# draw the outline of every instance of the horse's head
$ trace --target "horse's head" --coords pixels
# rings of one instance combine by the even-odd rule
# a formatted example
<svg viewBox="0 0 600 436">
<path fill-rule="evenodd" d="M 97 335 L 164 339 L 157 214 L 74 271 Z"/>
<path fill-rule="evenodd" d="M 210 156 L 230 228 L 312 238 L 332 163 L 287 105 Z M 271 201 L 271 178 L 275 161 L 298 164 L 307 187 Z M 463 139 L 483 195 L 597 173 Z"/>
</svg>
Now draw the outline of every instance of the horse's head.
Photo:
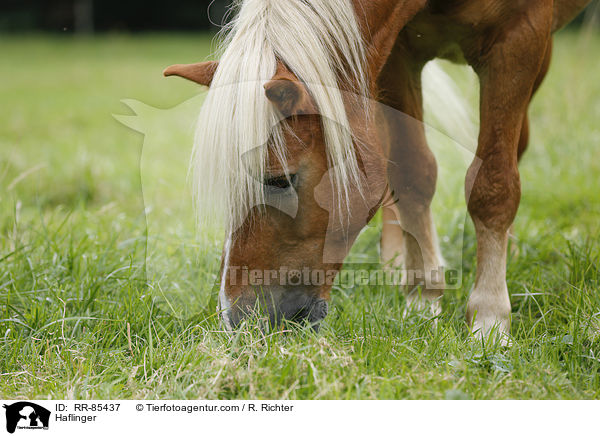
<svg viewBox="0 0 600 436">
<path fill-rule="evenodd" d="M 356 160 L 358 176 L 345 181 L 336 180 L 336 171 L 327 150 L 323 118 L 319 113 L 316 103 L 305 85 L 281 63 L 271 80 L 257 84 L 266 102 L 274 107 L 284 121 L 281 131 L 283 150 L 270 143 L 266 143 L 265 164 L 261 177 L 262 201 L 248 207 L 243 218 L 230 230 L 223 253 L 219 302 L 223 320 L 228 327 L 235 327 L 246 316 L 259 307 L 267 314 L 271 323 L 277 323 L 283 318 L 296 320 L 305 319 L 315 325 L 325 317 L 331 286 L 352 244 L 360 231 L 372 217 L 380 204 L 386 188 L 385 165 L 374 128 L 364 106 L 357 109 L 357 97 L 344 97 L 351 133 L 348 137 L 350 144 L 343 144 Z M 213 61 L 199 64 L 172 66 L 165 71 L 165 75 L 177 75 L 210 86 L 217 65 Z M 242 173 L 228 176 L 241 177 Z"/>
<path fill-rule="evenodd" d="M 347 180 L 339 180 L 340 168 L 335 168 L 327 148 L 323 118 L 316 102 L 302 82 L 282 64 L 278 64 L 276 73 L 270 80 L 256 83 L 265 102 L 274 108 L 284 121 L 281 131 L 283 149 L 267 141 L 264 155 L 265 165 L 261 177 L 262 200 L 246 208 L 244 215 L 229 232 L 223 253 L 219 302 L 223 319 L 232 328 L 259 306 L 265 310 L 272 324 L 284 318 L 298 320 L 304 318 L 316 325 L 327 313 L 327 302 L 332 284 L 354 240 L 376 211 L 384 195 L 386 186 L 385 164 L 373 124 L 376 114 L 366 115 L 365 98 L 342 92 L 348 123 L 352 131 L 348 136 L 349 143 L 343 145 L 355 160 L 357 176 L 346 175 Z M 177 65 L 166 69 L 165 75 L 178 75 L 210 87 L 217 65 L 214 61 L 191 65 Z M 244 174 L 231 174 L 236 179 Z M 337 165 L 347 165 L 344 160 Z"/>
</svg>

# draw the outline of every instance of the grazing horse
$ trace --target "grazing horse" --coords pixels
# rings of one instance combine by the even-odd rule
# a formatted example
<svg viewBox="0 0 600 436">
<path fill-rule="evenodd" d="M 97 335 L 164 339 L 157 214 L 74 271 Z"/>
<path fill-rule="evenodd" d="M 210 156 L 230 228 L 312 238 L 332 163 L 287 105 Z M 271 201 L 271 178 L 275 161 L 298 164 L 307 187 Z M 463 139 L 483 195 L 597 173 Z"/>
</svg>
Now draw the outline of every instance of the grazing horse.
<svg viewBox="0 0 600 436">
<path fill-rule="evenodd" d="M 271 320 L 303 317 L 316 324 L 326 316 L 331 280 L 301 280 L 301 273 L 338 271 L 356 236 L 379 208 L 383 208 L 382 262 L 397 265 L 400 253 L 405 270 L 419 271 L 424 278 L 441 264 L 430 207 L 438 174 L 434 157 L 427 145 L 423 125 L 421 74 L 426 63 L 436 57 L 470 64 L 480 79 L 480 127 L 476 156 L 466 175 L 466 200 L 477 236 L 477 269 L 474 287 L 468 301 L 467 320 L 473 331 L 483 336 L 495 331 L 508 335 L 511 309 L 505 276 L 508 232 L 517 211 L 521 194 L 518 162 L 528 143 L 528 105 L 548 70 L 552 47 L 552 35 L 585 7 L 589 0 L 244 0 L 237 4 L 238 14 L 231 24 L 220 61 L 171 66 L 164 71 L 210 87 L 199 118 L 193 161 L 199 203 L 207 196 L 224 211 L 227 230 L 221 268 L 220 311 L 226 327 L 233 328 L 259 303 L 264 303 Z M 437 314 L 444 279 L 422 281 L 417 288 L 404 285 L 408 306 L 430 306 Z M 263 279 L 258 287 L 247 276 Z M 381 110 L 382 105 L 396 111 Z"/>
</svg>

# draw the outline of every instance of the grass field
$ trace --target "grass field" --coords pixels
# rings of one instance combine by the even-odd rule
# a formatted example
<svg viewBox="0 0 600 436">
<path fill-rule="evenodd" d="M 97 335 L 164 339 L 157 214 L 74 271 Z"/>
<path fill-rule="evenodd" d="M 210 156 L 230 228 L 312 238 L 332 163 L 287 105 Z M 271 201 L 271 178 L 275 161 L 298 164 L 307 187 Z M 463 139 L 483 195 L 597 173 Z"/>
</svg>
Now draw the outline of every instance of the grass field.
<svg viewBox="0 0 600 436">
<path fill-rule="evenodd" d="M 117 122 L 111 114 L 132 114 L 119 100 L 130 97 L 157 108 L 171 108 L 200 93 L 198 86 L 179 80 L 162 78 L 161 71 L 168 64 L 201 60 L 209 53 L 209 36 L 108 36 L 86 39 L 33 36 L 0 38 L 0 360 L 0 398 L 111 398 L 452 399 L 541 399 L 600 398 L 600 95 L 600 35 L 563 33 L 557 37 L 553 67 L 532 106 L 532 141 L 521 167 L 523 195 L 508 267 L 508 284 L 511 295 L 513 345 L 509 349 L 472 340 L 464 322 L 466 299 L 473 282 L 475 241 L 462 196 L 463 169 L 449 166 L 444 155 L 437 155 L 443 169 L 435 210 L 443 250 L 449 262 L 463 266 L 463 289 L 448 291 L 443 301 L 444 311 L 436 327 L 418 313 L 402 319 L 403 298 L 395 289 L 372 286 L 333 289 L 330 313 L 318 335 L 303 329 L 266 334 L 251 324 L 234 336 L 221 331 L 215 315 L 216 298 L 213 287 L 219 250 L 218 243 L 200 256 L 191 245 L 172 240 L 164 253 L 145 249 L 150 225 L 183 239 L 194 232 L 189 219 L 177 211 L 187 200 L 160 188 L 142 195 L 145 176 L 168 181 L 168 174 L 180 174 L 181 157 L 188 154 L 187 144 L 174 139 L 162 152 L 162 160 L 142 157 L 143 136 Z M 357 247 L 376 252 L 377 222 Z"/>
</svg>

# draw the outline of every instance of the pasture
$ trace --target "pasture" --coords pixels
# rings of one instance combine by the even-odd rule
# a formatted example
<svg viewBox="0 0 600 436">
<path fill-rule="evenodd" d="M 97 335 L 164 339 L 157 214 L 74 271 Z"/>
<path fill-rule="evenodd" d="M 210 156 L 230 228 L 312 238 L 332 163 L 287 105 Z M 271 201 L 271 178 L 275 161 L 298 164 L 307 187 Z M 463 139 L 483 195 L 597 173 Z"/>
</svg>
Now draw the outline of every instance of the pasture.
<svg viewBox="0 0 600 436">
<path fill-rule="evenodd" d="M 4 398 L 348 399 L 600 399 L 600 113 L 600 34 L 563 31 L 556 38 L 553 65 L 532 106 L 531 144 L 521 163 L 522 201 L 514 229 L 507 276 L 512 305 L 511 348 L 473 340 L 464 321 L 467 295 L 474 281 L 475 239 L 461 193 L 465 169 L 446 153 L 436 155 L 442 168 L 433 209 L 446 261 L 462 266 L 463 287 L 446 292 L 437 326 L 420 313 L 402 316 L 404 298 L 396 288 L 377 286 L 334 287 L 329 315 L 318 334 L 302 327 L 266 333 L 250 322 L 234 335 L 223 332 L 215 315 L 216 291 L 209 285 L 216 281 L 219 243 L 201 255 L 188 244 L 171 244 L 163 255 L 147 251 L 146 239 L 156 227 L 164 234 L 193 235 L 193 220 L 176 209 L 187 200 L 159 187 L 153 193 L 155 214 L 146 205 L 142 191 L 150 171 L 144 172 L 144 137 L 115 120 L 111 114 L 132 114 L 119 100 L 130 98 L 158 108 L 171 108 L 201 93 L 197 84 L 162 77 L 161 70 L 172 63 L 202 61 L 210 51 L 211 37 L 203 35 L 141 36 L 110 35 L 91 39 L 41 36 L 0 37 L 0 391 Z M 160 158 L 148 162 L 157 178 L 181 177 L 180 160 L 190 151 L 180 132 L 164 132 L 174 137 Z M 379 216 L 351 254 L 377 253 Z M 458 67 L 449 68 L 473 106 L 476 96 Z M 176 288 L 163 290 L 157 271 L 177 282 Z"/>
</svg>

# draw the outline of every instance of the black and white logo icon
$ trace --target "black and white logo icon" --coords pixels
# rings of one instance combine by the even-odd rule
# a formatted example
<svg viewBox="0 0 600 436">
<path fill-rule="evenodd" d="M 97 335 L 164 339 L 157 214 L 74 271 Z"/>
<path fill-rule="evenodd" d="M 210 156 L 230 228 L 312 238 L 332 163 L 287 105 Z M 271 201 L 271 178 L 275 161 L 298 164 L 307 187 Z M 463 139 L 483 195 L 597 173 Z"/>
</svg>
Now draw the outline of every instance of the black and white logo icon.
<svg viewBox="0 0 600 436">
<path fill-rule="evenodd" d="M 16 429 L 48 429 L 50 416 L 50 411 L 43 407 L 31 402 L 22 401 L 7 405 L 2 406 L 6 409 L 6 430 L 10 433 L 14 433 Z"/>
</svg>

